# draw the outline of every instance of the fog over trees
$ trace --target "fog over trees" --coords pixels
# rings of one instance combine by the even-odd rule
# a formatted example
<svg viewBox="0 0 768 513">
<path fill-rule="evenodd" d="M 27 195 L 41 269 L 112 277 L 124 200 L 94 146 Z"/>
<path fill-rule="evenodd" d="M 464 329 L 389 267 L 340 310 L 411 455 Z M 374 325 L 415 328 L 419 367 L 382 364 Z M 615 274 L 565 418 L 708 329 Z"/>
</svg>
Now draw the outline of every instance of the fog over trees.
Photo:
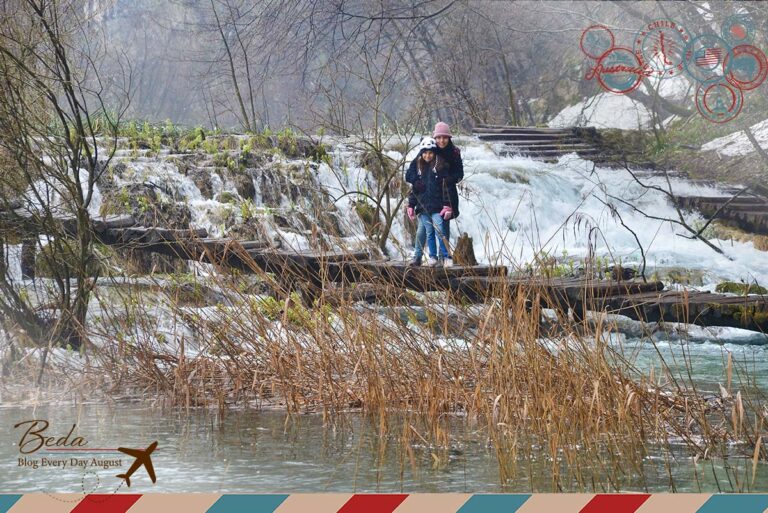
<svg viewBox="0 0 768 513">
<path fill-rule="evenodd" d="M 527 125 L 542 124 L 564 107 L 599 91 L 596 84 L 582 79 L 590 66 L 578 47 L 582 30 L 596 22 L 611 27 L 619 43 L 629 47 L 642 22 L 657 19 L 674 19 L 693 33 L 713 32 L 713 26 L 738 10 L 751 12 L 759 42 L 765 40 L 768 7 L 757 3 L 653 2 L 499 2 L 448 0 L 404 0 L 348 2 L 340 0 L 269 0 L 257 2 L 242 0 L 101 0 L 88 3 L 94 26 L 90 38 L 105 37 L 110 57 L 101 63 L 104 76 L 112 76 L 126 60 L 130 63 L 132 91 L 129 116 L 156 121 L 170 119 L 180 124 L 256 130 L 265 127 L 296 126 L 306 130 L 348 131 L 372 120 L 371 102 L 378 102 L 391 121 L 425 108 L 424 126 L 439 118 L 466 128 L 481 121 Z M 654 99 L 637 92 L 636 99 L 651 105 Z M 662 106 L 667 113 L 675 110 L 674 104 Z"/>
</svg>

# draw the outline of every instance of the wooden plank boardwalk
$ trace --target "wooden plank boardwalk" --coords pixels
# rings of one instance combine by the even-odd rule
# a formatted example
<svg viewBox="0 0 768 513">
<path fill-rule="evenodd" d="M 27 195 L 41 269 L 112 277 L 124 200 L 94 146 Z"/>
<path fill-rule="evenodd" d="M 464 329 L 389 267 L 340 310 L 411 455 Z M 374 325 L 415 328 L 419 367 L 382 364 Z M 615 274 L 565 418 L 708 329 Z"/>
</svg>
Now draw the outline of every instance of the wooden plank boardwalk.
<svg viewBox="0 0 768 513">
<path fill-rule="evenodd" d="M 501 148 L 498 152 L 501 156 L 518 155 L 541 159 L 547 161 L 555 161 L 561 156 L 575 152 L 583 158 L 598 161 L 612 157 L 602 143 L 599 133 L 593 128 L 557 128 L 519 127 L 479 124 L 473 129 L 473 133 L 482 141 L 501 143 Z"/>
<path fill-rule="evenodd" d="M 456 266 L 449 268 L 410 267 L 403 261 L 373 260 L 366 251 L 324 252 L 279 250 L 256 241 L 210 238 L 205 230 L 185 230 L 135 226 L 130 216 L 114 216 L 92 221 L 92 229 L 98 241 L 114 248 L 154 252 L 185 260 L 209 263 L 223 270 L 230 268 L 251 273 L 271 273 L 279 282 L 317 296 L 327 283 L 348 284 L 370 284 L 382 290 L 446 291 L 457 301 L 482 302 L 494 299 L 514 301 L 524 300 L 531 308 L 535 305 L 555 309 L 561 316 L 570 313 L 577 321 L 583 319 L 588 311 L 594 311 L 621 314 L 637 320 L 691 323 L 706 326 L 730 326 L 762 331 L 768 330 L 768 297 L 752 295 L 740 297 L 696 291 L 665 291 L 662 282 L 599 280 L 583 278 L 510 278 L 505 266 Z M 24 218 L 17 213 L 0 212 L 0 230 L 19 234 L 25 230 Z M 60 219 L 61 226 L 67 226 L 70 220 Z M 34 234 L 26 232 L 22 235 L 28 239 Z"/>
<path fill-rule="evenodd" d="M 715 197 L 694 196 L 677 198 L 681 208 L 692 210 L 697 210 L 707 217 L 715 217 L 746 231 L 763 235 L 768 235 L 768 198 L 753 193 L 740 195 L 736 197 L 731 196 Z"/>
</svg>

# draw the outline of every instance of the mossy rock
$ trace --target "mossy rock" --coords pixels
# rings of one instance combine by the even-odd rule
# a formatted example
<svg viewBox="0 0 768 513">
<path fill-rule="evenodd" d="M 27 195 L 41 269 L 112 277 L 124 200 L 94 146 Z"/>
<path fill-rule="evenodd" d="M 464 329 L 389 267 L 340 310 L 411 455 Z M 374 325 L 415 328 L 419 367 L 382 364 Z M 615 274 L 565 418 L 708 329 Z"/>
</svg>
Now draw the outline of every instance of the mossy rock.
<svg viewBox="0 0 768 513">
<path fill-rule="evenodd" d="M 51 278 L 58 276 L 63 278 L 75 276 L 75 271 L 78 266 L 78 260 L 80 251 L 80 247 L 77 241 L 71 240 L 66 244 L 61 244 L 57 243 L 46 245 L 38 252 L 35 259 L 35 276 L 43 278 Z M 87 276 L 92 277 L 104 275 L 107 269 L 101 264 L 95 252 L 86 268 Z"/>
<path fill-rule="evenodd" d="M 202 196 L 207 199 L 212 199 L 213 195 L 213 187 L 210 173 L 206 170 L 202 169 L 190 169 L 186 174 L 192 179 L 196 186 L 200 191 Z"/>
<path fill-rule="evenodd" d="M 736 305 L 732 312 L 732 318 L 737 321 L 743 326 L 748 326 L 753 323 L 763 327 L 768 321 L 768 311 L 756 309 L 754 306 L 748 306 Z"/>
<path fill-rule="evenodd" d="M 228 167 L 228 163 L 231 157 L 226 153 L 216 153 L 213 157 L 212 161 L 212 165 L 218 168 L 224 168 Z"/>
<path fill-rule="evenodd" d="M 384 155 L 372 150 L 365 150 L 360 157 L 360 166 L 366 169 L 378 180 L 382 180 L 389 176 L 392 172 L 393 162 Z"/>
<path fill-rule="evenodd" d="M 366 232 L 370 235 L 375 232 L 379 224 L 376 208 L 365 201 L 357 201 L 355 204 L 355 209 L 366 228 Z"/>
<path fill-rule="evenodd" d="M 129 214 L 135 219 L 137 224 L 147 226 L 162 226 L 168 228 L 184 229 L 188 228 L 192 217 L 189 207 L 186 203 L 170 201 L 161 199 L 154 187 L 143 184 L 131 184 L 109 191 L 103 195 L 100 215 L 121 214 Z"/>
<path fill-rule="evenodd" d="M 699 286 L 703 285 L 703 277 L 704 279 L 703 271 L 693 269 L 673 268 L 661 273 L 665 274 L 664 278 L 672 283 L 676 283 Z"/>
<path fill-rule="evenodd" d="M 195 282 L 174 284 L 169 291 L 169 295 L 177 305 L 190 306 L 201 306 L 224 303 L 226 299 L 221 293 L 205 285 Z"/>
<path fill-rule="evenodd" d="M 289 131 L 276 135 L 269 136 L 268 140 L 272 147 L 278 149 L 285 157 L 293 159 L 306 158 L 311 158 L 317 161 L 321 160 L 327 153 L 326 149 L 321 145 L 306 137 L 300 136 Z"/>
<path fill-rule="evenodd" d="M 128 274 L 133 275 L 170 274 L 182 272 L 187 268 L 186 262 L 166 255 L 138 250 L 120 249 L 116 252 L 122 260 L 121 266 Z"/>
<path fill-rule="evenodd" d="M 250 199 L 254 199 L 256 195 L 256 189 L 251 174 L 247 173 L 248 174 L 236 174 L 232 176 L 232 180 L 239 195 L 243 198 Z"/>
<path fill-rule="evenodd" d="M 763 295 L 768 294 L 768 289 L 755 283 L 751 284 L 745 283 L 725 281 L 718 284 L 715 290 L 719 293 L 731 293 L 740 295 L 755 294 L 759 294 Z"/>
<path fill-rule="evenodd" d="M 398 152 L 402 155 L 406 155 L 408 152 L 409 148 L 407 143 L 405 142 L 397 142 L 391 145 L 390 145 L 388 149 Z"/>
</svg>

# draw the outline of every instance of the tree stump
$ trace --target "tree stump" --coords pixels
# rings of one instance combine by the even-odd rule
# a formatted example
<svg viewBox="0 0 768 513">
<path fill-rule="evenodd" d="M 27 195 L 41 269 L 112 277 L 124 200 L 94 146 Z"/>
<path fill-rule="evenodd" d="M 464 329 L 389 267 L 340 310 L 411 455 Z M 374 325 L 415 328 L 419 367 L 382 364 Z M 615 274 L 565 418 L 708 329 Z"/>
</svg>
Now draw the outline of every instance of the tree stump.
<svg viewBox="0 0 768 513">
<path fill-rule="evenodd" d="M 457 241 L 457 243 L 453 255 L 453 260 L 456 265 L 467 266 L 474 266 L 478 265 L 474 252 L 472 239 L 466 232 L 461 234 Z"/>
</svg>

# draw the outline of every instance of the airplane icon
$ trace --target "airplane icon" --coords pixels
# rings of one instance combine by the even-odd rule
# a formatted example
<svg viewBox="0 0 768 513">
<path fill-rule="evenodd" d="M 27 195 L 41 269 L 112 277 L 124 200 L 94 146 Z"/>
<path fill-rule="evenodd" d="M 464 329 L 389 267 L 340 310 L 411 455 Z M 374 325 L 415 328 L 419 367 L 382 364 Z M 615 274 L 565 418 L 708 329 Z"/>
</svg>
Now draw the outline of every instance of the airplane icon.
<svg viewBox="0 0 768 513">
<path fill-rule="evenodd" d="M 127 486 L 130 487 L 130 477 L 139 467 L 143 465 L 153 483 L 157 482 L 150 455 L 156 448 L 159 442 L 155 441 L 144 450 L 119 447 L 118 451 L 122 452 L 136 459 L 127 472 L 123 474 L 119 474 L 115 477 L 125 479 Z"/>
</svg>

